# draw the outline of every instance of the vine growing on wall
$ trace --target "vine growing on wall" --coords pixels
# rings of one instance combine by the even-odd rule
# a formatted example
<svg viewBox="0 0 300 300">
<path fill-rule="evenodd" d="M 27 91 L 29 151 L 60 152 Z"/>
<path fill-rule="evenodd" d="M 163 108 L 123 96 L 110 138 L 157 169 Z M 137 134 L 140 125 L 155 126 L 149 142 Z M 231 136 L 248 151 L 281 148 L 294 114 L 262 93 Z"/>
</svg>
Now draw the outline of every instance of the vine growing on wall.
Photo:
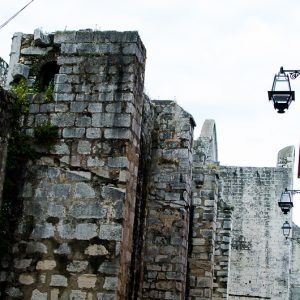
<svg viewBox="0 0 300 300">
<path fill-rule="evenodd" d="M 17 224 L 23 208 L 19 196 L 24 180 L 24 171 L 26 164 L 30 161 L 34 161 L 40 157 L 40 154 L 35 151 L 34 145 L 43 146 L 49 153 L 58 138 L 58 127 L 47 123 L 41 125 L 34 128 L 34 132 L 33 137 L 26 135 L 22 128 L 22 119 L 25 118 L 29 111 L 28 93 L 33 92 L 33 88 L 29 88 L 25 80 L 21 80 L 20 82 L 12 86 L 12 90 L 16 97 L 13 103 L 10 130 L 10 135 L 8 143 L 7 154 L 5 179 L 3 187 L 3 198 L 0 213 L 0 258 L 3 254 L 8 252 L 13 236 L 14 229 Z"/>
</svg>

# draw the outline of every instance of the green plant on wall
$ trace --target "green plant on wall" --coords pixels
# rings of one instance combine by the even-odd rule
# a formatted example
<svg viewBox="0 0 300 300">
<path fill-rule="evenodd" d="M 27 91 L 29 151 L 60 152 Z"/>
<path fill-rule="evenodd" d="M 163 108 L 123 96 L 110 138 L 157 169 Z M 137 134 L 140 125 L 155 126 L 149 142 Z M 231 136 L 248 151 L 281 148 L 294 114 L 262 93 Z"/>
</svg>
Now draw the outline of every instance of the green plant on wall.
<svg viewBox="0 0 300 300">
<path fill-rule="evenodd" d="M 12 90 L 15 94 L 16 96 L 12 109 L 12 118 L 11 125 L 12 123 L 14 129 L 16 127 L 15 126 L 19 127 L 19 121 L 22 115 L 28 113 L 29 108 L 29 104 L 27 99 L 27 95 L 29 91 L 27 84 L 25 79 L 21 79 L 19 82 L 12 85 Z"/>
<path fill-rule="evenodd" d="M 2 205 L 0 209 L 0 257 L 7 253 L 14 238 L 13 234 L 19 219 L 22 209 L 22 200 L 20 194 L 24 180 L 24 172 L 26 164 L 39 158 L 41 155 L 34 150 L 34 145 L 44 146 L 50 152 L 58 137 L 58 128 L 48 123 L 43 124 L 34 128 L 34 136 L 32 137 L 25 134 L 22 128 L 22 122 L 19 121 L 28 114 L 29 103 L 27 99 L 27 93 L 33 92 L 28 87 L 24 79 L 13 85 L 12 89 L 16 97 L 13 103 L 11 122 L 10 126 L 11 130 L 8 144 L 6 166 L 6 174 L 3 189 L 3 196 Z"/>
<path fill-rule="evenodd" d="M 46 103 L 53 101 L 53 94 L 54 88 L 54 84 L 53 80 L 51 80 L 46 88 L 45 93 L 45 102 L 48 102 Z"/>
<path fill-rule="evenodd" d="M 43 124 L 38 126 L 34 128 L 34 140 L 35 144 L 43 146 L 49 151 L 52 149 L 58 137 L 58 127 L 53 125 L 49 123 L 45 123 Z"/>
</svg>

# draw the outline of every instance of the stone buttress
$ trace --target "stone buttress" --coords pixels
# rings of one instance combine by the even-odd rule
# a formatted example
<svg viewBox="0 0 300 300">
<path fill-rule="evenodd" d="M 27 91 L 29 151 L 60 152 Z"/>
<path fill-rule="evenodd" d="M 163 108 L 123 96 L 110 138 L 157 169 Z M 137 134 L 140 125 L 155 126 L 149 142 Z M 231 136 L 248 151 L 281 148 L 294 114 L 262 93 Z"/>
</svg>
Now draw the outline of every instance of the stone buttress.
<svg viewBox="0 0 300 300">
<path fill-rule="evenodd" d="M 217 145 L 216 127 L 214 120 L 206 120 L 203 125 L 199 139 L 195 141 L 194 145 L 193 168 L 193 194 L 192 205 L 190 241 L 188 263 L 189 261 L 189 279 L 188 286 L 189 288 L 188 299 L 227 299 L 227 282 L 229 266 L 230 237 L 231 229 L 231 208 L 222 200 L 222 182 L 219 177 L 219 167 Z"/>
<path fill-rule="evenodd" d="M 187 271 L 187 259 L 191 194 L 192 156 L 193 129 L 195 124 L 191 116 L 175 103 L 171 101 L 153 101 L 155 114 L 152 147 L 151 172 L 149 176 L 149 192 L 146 207 L 147 212 L 146 219 L 144 257 L 143 292 L 142 299 L 185 299 Z"/>
</svg>

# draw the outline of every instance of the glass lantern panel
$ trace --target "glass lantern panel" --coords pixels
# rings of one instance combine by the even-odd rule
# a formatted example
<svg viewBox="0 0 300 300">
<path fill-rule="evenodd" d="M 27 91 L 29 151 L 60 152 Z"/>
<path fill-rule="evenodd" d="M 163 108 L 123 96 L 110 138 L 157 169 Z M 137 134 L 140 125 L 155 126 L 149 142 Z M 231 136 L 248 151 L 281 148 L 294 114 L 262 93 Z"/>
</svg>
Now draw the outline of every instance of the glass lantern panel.
<svg viewBox="0 0 300 300">
<path fill-rule="evenodd" d="M 284 203 L 288 203 L 292 202 L 291 199 L 291 197 L 290 192 L 283 192 L 281 195 L 280 202 Z"/>
<path fill-rule="evenodd" d="M 272 90 L 275 91 L 290 91 L 291 89 L 289 79 L 287 75 L 283 74 L 277 74 L 279 75 L 275 75 L 274 82 Z"/>
</svg>

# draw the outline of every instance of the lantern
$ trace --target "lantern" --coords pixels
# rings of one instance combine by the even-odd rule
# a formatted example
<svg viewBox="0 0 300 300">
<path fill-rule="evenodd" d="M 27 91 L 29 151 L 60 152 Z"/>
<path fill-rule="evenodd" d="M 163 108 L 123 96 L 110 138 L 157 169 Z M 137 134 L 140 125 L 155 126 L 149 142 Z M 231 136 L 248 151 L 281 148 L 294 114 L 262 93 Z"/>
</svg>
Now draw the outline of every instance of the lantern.
<svg viewBox="0 0 300 300">
<path fill-rule="evenodd" d="M 276 76 L 275 74 L 274 79 L 271 91 L 268 91 L 269 100 L 272 100 L 274 105 L 275 111 L 276 109 L 278 113 L 284 113 L 286 109 L 288 109 L 291 102 L 291 101 L 295 100 L 295 95 L 294 91 L 291 91 L 291 89 L 289 77 L 284 71 L 282 67 L 281 67 L 280 71 Z"/>
<path fill-rule="evenodd" d="M 283 236 L 284 235 L 286 239 L 288 238 L 290 234 L 291 228 L 290 223 L 289 225 L 288 221 L 285 221 L 282 227 L 283 232 Z"/>
<path fill-rule="evenodd" d="M 290 211 L 293 206 L 292 198 L 291 195 L 290 191 L 284 190 L 286 191 L 282 192 L 280 199 L 278 203 L 279 206 L 284 214 L 286 214 Z"/>
</svg>

